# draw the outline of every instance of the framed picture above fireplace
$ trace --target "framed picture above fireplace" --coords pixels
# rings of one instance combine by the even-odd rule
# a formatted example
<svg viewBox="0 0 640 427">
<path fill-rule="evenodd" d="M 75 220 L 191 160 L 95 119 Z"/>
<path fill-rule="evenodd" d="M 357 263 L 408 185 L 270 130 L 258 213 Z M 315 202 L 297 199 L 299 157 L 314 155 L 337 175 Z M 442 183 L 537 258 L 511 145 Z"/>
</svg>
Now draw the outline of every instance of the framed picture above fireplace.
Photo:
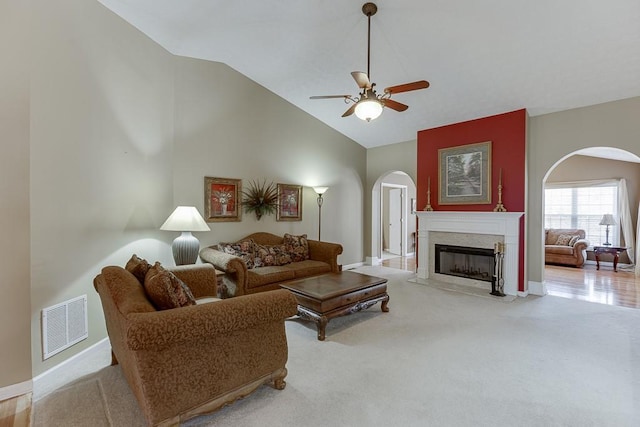
<svg viewBox="0 0 640 427">
<path fill-rule="evenodd" d="M 438 200 L 440 205 L 469 204 L 491 204 L 491 141 L 483 142 L 454 147 L 438 149 L 439 163 L 439 183 Z"/>
</svg>

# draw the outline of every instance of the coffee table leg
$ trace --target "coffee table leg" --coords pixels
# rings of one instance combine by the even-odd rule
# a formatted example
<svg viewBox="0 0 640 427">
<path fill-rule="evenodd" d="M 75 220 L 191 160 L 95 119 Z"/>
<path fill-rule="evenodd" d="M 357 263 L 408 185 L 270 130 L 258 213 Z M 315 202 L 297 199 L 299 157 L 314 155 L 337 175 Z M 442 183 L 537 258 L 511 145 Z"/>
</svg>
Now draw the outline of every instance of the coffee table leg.
<svg viewBox="0 0 640 427">
<path fill-rule="evenodd" d="M 318 330 L 317 336 L 318 340 L 323 341 L 325 340 L 325 336 L 326 326 L 328 322 L 328 320 L 325 316 L 321 316 L 316 320 L 317 328 L 317 332 Z"/>
<path fill-rule="evenodd" d="M 388 306 L 387 306 L 389 299 L 389 295 L 387 294 L 385 294 L 385 296 L 383 300 L 382 299 L 381 308 L 382 312 L 388 312 L 389 310 Z"/>
</svg>

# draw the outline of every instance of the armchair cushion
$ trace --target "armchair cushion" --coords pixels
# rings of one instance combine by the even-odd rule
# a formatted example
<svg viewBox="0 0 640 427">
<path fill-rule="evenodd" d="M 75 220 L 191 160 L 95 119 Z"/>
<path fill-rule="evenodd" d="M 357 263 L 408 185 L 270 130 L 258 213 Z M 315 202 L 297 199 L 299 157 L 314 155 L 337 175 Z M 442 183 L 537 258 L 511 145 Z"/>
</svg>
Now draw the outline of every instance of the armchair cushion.
<svg viewBox="0 0 640 427">
<path fill-rule="evenodd" d="M 158 261 L 154 266 L 149 269 L 145 278 L 144 285 L 145 291 L 153 304 L 158 310 L 163 310 L 194 305 L 196 304 L 195 298 L 188 287 L 172 273 L 162 267 Z"/>
<path fill-rule="evenodd" d="M 126 264 L 125 269 L 134 275 L 142 285 L 144 283 L 146 275 L 149 270 L 151 266 L 146 260 L 139 257 L 135 254 L 133 254 L 129 261 Z"/>
</svg>

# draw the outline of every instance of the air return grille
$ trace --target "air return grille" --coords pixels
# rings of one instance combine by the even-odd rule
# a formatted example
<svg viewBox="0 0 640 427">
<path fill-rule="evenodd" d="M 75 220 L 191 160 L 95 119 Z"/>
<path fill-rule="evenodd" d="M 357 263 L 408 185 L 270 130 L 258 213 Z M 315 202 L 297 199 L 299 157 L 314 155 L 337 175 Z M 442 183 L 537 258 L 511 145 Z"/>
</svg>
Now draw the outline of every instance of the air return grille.
<svg viewBox="0 0 640 427">
<path fill-rule="evenodd" d="M 87 302 L 87 296 L 83 295 L 44 309 L 42 311 L 43 351 L 43 359 L 46 359 L 88 337 Z"/>
</svg>

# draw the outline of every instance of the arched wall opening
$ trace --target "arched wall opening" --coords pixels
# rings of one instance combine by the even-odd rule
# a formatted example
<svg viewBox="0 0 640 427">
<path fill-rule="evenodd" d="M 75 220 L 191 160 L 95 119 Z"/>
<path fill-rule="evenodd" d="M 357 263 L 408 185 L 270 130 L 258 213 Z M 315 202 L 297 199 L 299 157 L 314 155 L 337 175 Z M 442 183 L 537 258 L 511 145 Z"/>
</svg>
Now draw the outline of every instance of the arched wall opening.
<svg viewBox="0 0 640 427">
<path fill-rule="evenodd" d="M 383 228 L 385 225 L 385 212 L 389 207 L 389 198 L 386 194 L 392 189 L 400 189 L 402 192 L 402 217 L 401 238 L 402 244 L 401 255 L 405 256 L 413 254 L 415 250 L 416 216 L 412 211 L 412 202 L 416 200 L 416 186 L 414 181 L 406 172 L 392 170 L 381 174 L 375 182 L 372 189 L 371 220 L 372 227 L 371 232 L 371 256 L 367 258 L 366 263 L 369 265 L 379 265 L 383 258 L 383 251 L 384 235 Z"/>
</svg>

